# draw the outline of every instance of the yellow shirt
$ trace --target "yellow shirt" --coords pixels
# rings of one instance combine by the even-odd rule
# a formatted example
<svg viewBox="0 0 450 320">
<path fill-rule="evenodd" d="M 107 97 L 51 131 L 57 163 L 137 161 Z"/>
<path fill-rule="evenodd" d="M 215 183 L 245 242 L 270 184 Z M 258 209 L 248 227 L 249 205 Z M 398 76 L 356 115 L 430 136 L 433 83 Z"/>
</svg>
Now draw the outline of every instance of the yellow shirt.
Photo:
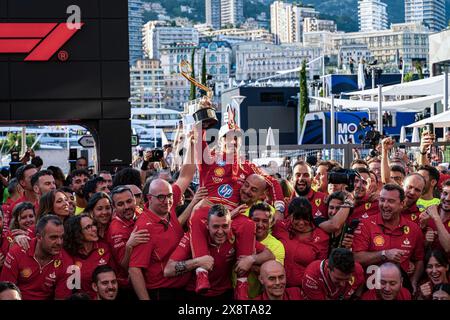
<svg viewBox="0 0 450 320">
<path fill-rule="evenodd" d="M 434 198 L 430 200 L 425 200 L 421 198 L 420 197 L 416 203 L 416 204 L 420 212 L 422 212 L 426 210 L 429 207 L 433 205 L 439 205 L 440 203 L 440 199 L 438 198 Z"/>
<path fill-rule="evenodd" d="M 80 215 L 83 211 L 84 213 L 85 208 L 83 208 L 76 206 L 75 215 Z"/>
</svg>

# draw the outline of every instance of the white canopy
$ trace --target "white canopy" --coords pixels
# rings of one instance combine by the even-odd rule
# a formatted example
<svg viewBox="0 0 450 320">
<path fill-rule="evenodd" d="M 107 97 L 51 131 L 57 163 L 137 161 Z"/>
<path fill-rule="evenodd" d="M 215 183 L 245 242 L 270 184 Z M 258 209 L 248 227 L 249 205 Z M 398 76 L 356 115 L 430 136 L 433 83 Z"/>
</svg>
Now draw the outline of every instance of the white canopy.
<svg viewBox="0 0 450 320">
<path fill-rule="evenodd" d="M 437 128 L 435 127 L 441 128 L 450 127 L 450 110 L 443 112 L 428 118 L 419 121 L 409 125 L 407 126 L 410 127 L 417 128 L 425 126 L 425 124 L 429 123 L 433 123 L 434 127 Z"/>
<path fill-rule="evenodd" d="M 443 94 L 444 82 L 443 84 L 444 76 L 440 75 L 434 77 L 398 84 L 387 86 L 383 86 L 382 91 L 383 96 L 389 96 L 406 95 L 417 96 L 432 95 Z M 346 95 L 378 95 L 378 88 L 344 93 L 342 94 Z"/>
<path fill-rule="evenodd" d="M 423 111 L 426 108 L 439 101 L 443 98 L 442 94 L 440 95 L 435 95 L 423 97 L 413 99 L 394 101 L 383 101 L 382 105 L 383 111 L 415 112 Z M 343 107 L 345 109 L 378 109 L 378 101 L 351 100 L 343 99 L 334 99 L 334 103 L 336 107 L 339 106 Z M 314 97 L 310 97 L 311 99 L 315 99 L 324 103 L 331 105 L 331 98 Z"/>
</svg>

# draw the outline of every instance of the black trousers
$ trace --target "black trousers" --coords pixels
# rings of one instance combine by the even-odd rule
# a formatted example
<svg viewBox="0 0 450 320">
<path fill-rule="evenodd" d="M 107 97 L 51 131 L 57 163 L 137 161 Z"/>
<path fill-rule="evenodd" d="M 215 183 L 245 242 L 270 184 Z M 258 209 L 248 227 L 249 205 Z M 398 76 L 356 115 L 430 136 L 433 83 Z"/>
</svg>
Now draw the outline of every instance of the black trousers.
<svg viewBox="0 0 450 320">
<path fill-rule="evenodd" d="M 159 288 L 157 289 L 148 289 L 148 293 L 151 300 L 168 301 L 185 301 L 187 298 L 187 294 L 185 290 L 184 289 L 176 288 Z"/>
</svg>

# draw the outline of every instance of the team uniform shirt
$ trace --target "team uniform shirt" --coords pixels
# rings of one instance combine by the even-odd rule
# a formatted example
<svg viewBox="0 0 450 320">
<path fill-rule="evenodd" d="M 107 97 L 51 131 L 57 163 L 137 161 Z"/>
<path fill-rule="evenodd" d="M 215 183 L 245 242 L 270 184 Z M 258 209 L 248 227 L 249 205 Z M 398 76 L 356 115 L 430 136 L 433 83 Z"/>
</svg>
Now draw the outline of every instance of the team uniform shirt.
<svg viewBox="0 0 450 320">
<path fill-rule="evenodd" d="M 353 245 L 353 251 L 358 252 L 365 251 L 372 252 L 393 249 L 399 249 L 404 250 L 408 253 L 402 256 L 400 264 L 404 271 L 408 272 L 410 270 L 409 266 L 410 262 L 421 261 L 424 257 L 424 241 L 422 232 L 416 224 L 400 216 L 399 224 L 392 230 L 385 226 L 380 213 L 362 221 L 359 225 L 354 234 Z"/>
<path fill-rule="evenodd" d="M 369 202 L 368 197 L 369 196 L 365 196 L 359 204 L 352 209 L 347 219 L 347 223 L 349 223 L 354 219 L 359 219 L 360 221 L 374 215 L 377 215 L 379 212 L 379 206 L 378 201 Z"/>
<path fill-rule="evenodd" d="M 198 166 L 200 178 L 200 186 L 206 187 L 208 191 L 208 199 L 212 202 L 226 205 L 232 208 L 236 208 L 240 202 L 239 191 L 245 180 L 250 174 L 258 174 L 263 176 L 269 188 L 271 200 L 275 202 L 275 204 L 280 205 L 284 208 L 284 199 L 281 187 L 277 180 L 270 176 L 265 175 L 255 164 L 245 161 L 239 162 L 235 155 L 232 164 L 226 162 L 227 158 L 225 153 L 217 154 L 214 152 L 210 152 L 210 156 L 214 160 L 212 164 L 208 164 L 203 161 Z M 208 147 L 207 141 L 202 140 L 202 155 Z M 204 135 L 207 134 L 205 130 Z"/>
<path fill-rule="evenodd" d="M 80 207 L 76 206 L 75 211 L 75 215 L 79 215 L 84 212 L 85 208 Z"/>
<path fill-rule="evenodd" d="M 34 201 L 30 201 L 26 199 L 25 194 L 21 194 L 23 195 L 15 201 L 11 201 L 10 204 L 9 211 L 10 209 L 11 215 L 15 206 L 23 202 L 31 202 L 34 206 L 36 214 L 38 211 L 39 213 L 39 200 L 37 199 Z"/>
<path fill-rule="evenodd" d="M 425 211 L 427 208 L 433 205 L 440 205 L 440 199 L 438 198 L 434 198 L 430 200 L 425 200 L 421 198 L 420 197 L 416 203 L 416 204 L 420 211 L 421 212 Z"/>
<path fill-rule="evenodd" d="M 364 272 L 362 267 L 359 263 L 355 262 L 355 269 L 350 279 L 344 287 L 339 287 L 334 285 L 329 276 L 328 260 L 318 260 L 311 263 L 306 269 L 304 278 L 302 282 L 302 295 L 305 300 L 349 300 L 356 291 L 364 282 Z"/>
<path fill-rule="evenodd" d="M 327 207 L 325 201 L 327 194 L 317 191 L 312 190 L 314 189 L 310 189 L 310 190 L 306 196 L 312 207 L 312 214 L 314 219 L 325 218 L 323 219 L 328 219 L 328 212 Z M 292 192 L 291 198 L 289 202 L 296 197 L 300 197 L 299 196 L 296 192 Z M 285 219 L 286 217 L 287 219 L 288 215 L 287 209 L 285 212 Z"/>
<path fill-rule="evenodd" d="M 420 223 L 420 221 L 419 217 L 421 212 L 416 204 L 413 204 L 413 205 L 403 210 L 401 213 L 402 216 L 409 221 L 416 223 L 419 227 Z"/>
<path fill-rule="evenodd" d="M 107 231 L 106 236 L 106 240 L 110 247 L 113 258 L 115 262 L 116 268 L 116 274 L 119 286 L 122 287 L 129 287 L 128 270 L 123 269 L 123 268 L 120 264 L 124 257 L 126 252 L 126 244 L 129 239 L 132 232 L 135 224 L 134 220 L 127 221 L 122 219 L 116 215 L 112 220 Z"/>
<path fill-rule="evenodd" d="M 181 197 L 181 190 L 175 183 L 173 186 L 174 202 L 172 207 L 168 216 L 168 220 L 163 219 L 151 211 L 146 207 L 141 215 L 136 222 L 137 230 L 147 229 L 150 235 L 150 240 L 146 243 L 140 244 L 133 248 L 130 260 L 129 267 L 142 268 L 146 284 L 146 289 L 171 288 L 183 288 L 189 280 L 189 273 L 179 277 L 164 277 L 164 269 L 171 255 L 178 246 L 184 234 L 183 229 L 178 220 L 175 211 L 176 206 L 179 204 Z"/>
<path fill-rule="evenodd" d="M 11 242 L 12 244 L 13 239 L 7 235 L 7 232 L 3 231 L 1 235 L 0 236 L 0 253 L 3 254 L 4 257 L 6 257 L 10 247 Z M 2 269 L 2 267 L 1 266 L 0 269 L 0 273 Z"/>
<path fill-rule="evenodd" d="M 279 220 L 274 226 L 272 234 L 283 243 L 285 250 L 285 264 L 287 285 L 288 287 L 301 286 L 306 267 L 312 262 L 319 259 L 325 259 L 328 253 L 329 235 L 320 228 L 314 228 L 310 236 L 303 239 L 298 239 L 291 230 L 291 224 L 290 220 L 286 219 L 281 221 Z"/>
<path fill-rule="evenodd" d="M 211 297 L 218 296 L 225 293 L 228 290 L 232 288 L 231 274 L 237 259 L 236 243 L 232 234 L 230 234 L 227 241 L 225 241 L 222 245 L 218 246 L 212 243 L 209 237 L 208 245 L 210 254 L 214 259 L 214 267 L 208 274 L 210 285 L 210 289 L 203 296 Z M 190 233 L 185 233 L 177 248 L 170 257 L 171 260 L 178 261 L 184 261 L 192 259 L 192 255 L 190 245 Z M 195 291 L 195 275 L 190 280 L 186 287 L 187 291 Z M 257 242 L 256 247 L 257 253 L 262 252 L 265 247 Z"/>
<path fill-rule="evenodd" d="M 367 291 L 362 295 L 361 300 L 383 300 L 377 293 L 375 289 L 372 289 Z M 399 292 L 395 300 L 411 300 L 411 293 L 406 289 L 402 287 Z"/>
<path fill-rule="evenodd" d="M 437 236 L 437 227 L 435 221 L 432 219 L 434 218 L 429 218 L 428 222 L 427 227 L 431 228 L 435 233 L 436 236 L 434 241 L 432 244 L 432 248 L 436 248 L 440 249 L 444 251 Z M 446 221 L 442 221 L 444 226 L 445 226 L 445 228 L 450 234 L 450 217 L 449 217 L 444 220 Z M 446 254 L 449 258 L 450 260 L 450 254 Z M 439 210 L 440 212 L 440 207 Z"/>
<path fill-rule="evenodd" d="M 112 257 L 111 252 L 109 246 L 106 242 L 100 241 L 95 242 L 92 251 L 87 255 L 77 255 L 72 257 L 74 265 L 78 266 L 80 268 L 81 280 L 81 290 L 87 293 L 92 298 L 90 299 L 95 299 L 97 294 L 96 294 L 91 285 L 92 281 L 92 274 L 96 267 L 103 265 L 108 265 L 114 268 L 116 268 L 112 262 Z"/>
<path fill-rule="evenodd" d="M 37 238 L 31 240 L 29 249 L 25 251 L 23 248 L 16 244 L 9 251 L 6 257 L 0 278 L 0 281 L 9 281 L 16 284 L 21 291 L 23 300 L 34 300 L 63 299 L 71 295 L 71 291 L 66 284 L 69 274 L 66 269 L 72 264 L 72 260 L 63 249 L 59 254 L 54 256 L 52 260 L 44 266 L 40 266 L 34 256 L 37 243 Z"/>
<path fill-rule="evenodd" d="M 10 198 L 9 197 L 3 205 L 2 204 L 2 209 L 4 216 L 3 223 L 4 221 L 4 229 L 2 230 L 9 230 L 10 223 L 12 218 L 12 211 L 15 201 L 14 201 Z"/>
<path fill-rule="evenodd" d="M 301 292 L 300 288 L 296 287 L 293 287 L 289 288 L 285 288 L 285 291 L 282 300 L 303 300 L 302 295 L 301 297 Z M 263 294 L 253 299 L 254 300 L 262 300 L 266 301 L 270 300 L 270 299 L 265 291 L 264 290 Z"/>
</svg>

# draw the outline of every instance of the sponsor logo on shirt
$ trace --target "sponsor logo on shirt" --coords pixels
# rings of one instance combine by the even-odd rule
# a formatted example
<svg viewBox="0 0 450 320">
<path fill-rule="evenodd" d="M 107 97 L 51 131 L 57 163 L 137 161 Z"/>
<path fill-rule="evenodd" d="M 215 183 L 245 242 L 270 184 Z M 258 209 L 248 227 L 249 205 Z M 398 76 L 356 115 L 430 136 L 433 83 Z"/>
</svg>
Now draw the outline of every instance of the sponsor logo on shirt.
<svg viewBox="0 0 450 320">
<path fill-rule="evenodd" d="M 82 267 L 82 262 L 80 261 L 75 261 L 75 263 L 74 264 L 80 268 Z"/>
<path fill-rule="evenodd" d="M 232 187 L 228 184 L 222 184 L 218 189 L 218 194 L 219 196 L 227 199 L 231 197 L 233 193 L 233 191 Z"/>
<path fill-rule="evenodd" d="M 217 163 L 218 166 L 223 167 L 227 164 L 226 163 L 224 160 L 218 160 Z"/>
<path fill-rule="evenodd" d="M 214 177 L 213 175 L 212 179 L 214 183 L 218 184 L 224 181 L 223 180 L 222 178 Z"/>
<path fill-rule="evenodd" d="M 385 240 L 382 235 L 378 235 L 373 238 L 373 243 L 374 241 L 375 246 L 383 246 L 385 242 Z"/>
<path fill-rule="evenodd" d="M 349 283 L 352 287 L 355 281 L 355 277 L 352 275 L 349 281 Z"/>
<path fill-rule="evenodd" d="M 322 216 L 322 214 L 320 210 L 317 210 L 315 214 L 316 217 Z"/>
<path fill-rule="evenodd" d="M 56 277 L 56 275 L 54 271 L 53 273 L 49 274 L 49 278 L 51 279 L 55 279 Z"/>
<path fill-rule="evenodd" d="M 403 243 L 405 246 L 409 246 L 410 244 L 410 242 L 407 237 L 403 242 Z"/>
<path fill-rule="evenodd" d="M 214 173 L 216 177 L 220 177 L 219 178 L 224 176 L 225 172 L 224 168 L 222 167 L 218 167 L 214 169 Z"/>
<path fill-rule="evenodd" d="M 367 213 L 364 213 L 361 217 L 366 219 L 367 218 L 369 217 Z"/>
<path fill-rule="evenodd" d="M 54 268 L 58 268 L 61 264 L 61 260 L 58 259 L 54 261 Z"/>
<path fill-rule="evenodd" d="M 29 268 L 26 268 L 22 270 L 21 271 L 20 273 L 23 278 L 27 278 L 31 276 L 32 272 L 33 271 Z"/>
<path fill-rule="evenodd" d="M 315 199 L 315 203 L 317 207 L 320 206 L 321 202 L 321 199 L 319 198 L 317 199 Z"/>
<path fill-rule="evenodd" d="M 99 248 L 98 250 L 98 254 L 101 256 L 104 255 L 104 249 L 103 248 Z"/>
<path fill-rule="evenodd" d="M 371 206 L 372 205 L 369 201 L 368 203 L 365 203 L 365 209 L 368 210 Z"/>
<path fill-rule="evenodd" d="M 105 265 L 106 264 L 106 260 L 104 260 L 103 258 L 99 260 L 99 265 Z"/>
<path fill-rule="evenodd" d="M 410 232 L 410 228 L 408 226 L 404 226 L 403 230 L 404 234 L 409 234 Z"/>
<path fill-rule="evenodd" d="M 414 221 L 417 219 L 417 215 L 415 214 L 411 214 L 411 220 Z"/>
</svg>

